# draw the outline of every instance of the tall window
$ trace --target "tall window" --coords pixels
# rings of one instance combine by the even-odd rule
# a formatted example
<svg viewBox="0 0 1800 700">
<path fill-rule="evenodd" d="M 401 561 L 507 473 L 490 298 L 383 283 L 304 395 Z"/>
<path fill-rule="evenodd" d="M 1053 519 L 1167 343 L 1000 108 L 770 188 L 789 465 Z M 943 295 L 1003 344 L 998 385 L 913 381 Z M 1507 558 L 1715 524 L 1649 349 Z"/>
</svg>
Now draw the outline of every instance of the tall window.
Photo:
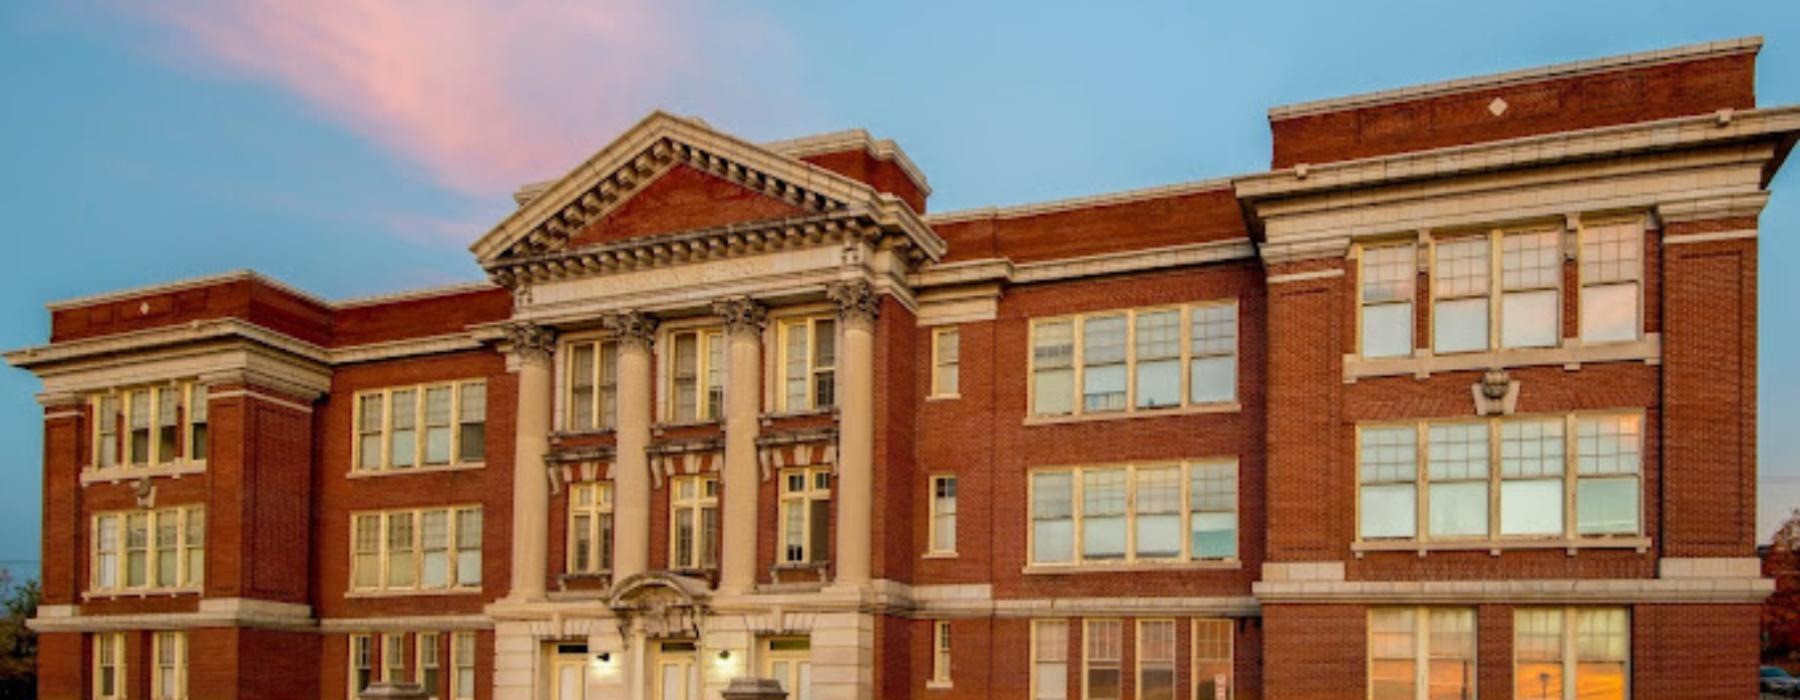
<svg viewBox="0 0 1800 700">
<path fill-rule="evenodd" d="M 930 483 L 931 492 L 929 530 L 929 554 L 954 554 L 956 550 L 957 500 L 957 477 L 953 475 L 931 476 Z"/>
<path fill-rule="evenodd" d="M 1417 274 L 1415 246 L 1410 243 L 1374 246 L 1362 249 L 1360 256 L 1361 355 L 1368 358 L 1410 356 L 1413 351 L 1413 307 Z"/>
<path fill-rule="evenodd" d="M 354 700 L 361 697 L 362 692 L 374 682 L 374 662 L 373 639 L 369 634 L 354 634 L 349 636 L 349 651 L 350 697 Z"/>
<path fill-rule="evenodd" d="M 933 350 L 932 361 L 933 371 L 932 376 L 931 395 L 935 397 L 957 397 L 960 392 L 959 372 L 960 360 L 960 338 L 959 331 L 955 326 L 933 329 L 932 336 Z"/>
<path fill-rule="evenodd" d="M 153 700 L 186 700 L 188 680 L 188 636 L 186 632 L 164 631 L 154 633 L 152 653 L 155 661 L 152 680 Z"/>
<path fill-rule="evenodd" d="M 403 592 L 419 590 L 453 590 L 478 589 L 481 583 L 481 509 L 477 507 L 410 510 L 356 513 L 352 515 L 352 589 L 361 592 Z"/>
<path fill-rule="evenodd" d="M 670 358 L 667 416 L 670 421 L 681 423 L 719 419 L 723 418 L 724 366 L 724 335 L 718 330 L 672 332 L 669 337 Z"/>
<path fill-rule="evenodd" d="M 1174 620 L 1138 620 L 1137 625 L 1138 634 L 1136 650 L 1137 668 L 1136 697 L 1142 700 L 1176 700 L 1176 624 Z"/>
<path fill-rule="evenodd" d="M 185 506 L 146 511 L 136 511 L 96 514 L 93 519 L 92 554 L 90 591 L 106 593 L 133 590 L 187 590 L 199 588 L 203 582 L 205 547 L 205 522 L 203 506 Z"/>
<path fill-rule="evenodd" d="M 456 700 L 472 700 L 475 696 L 475 677 L 476 637 L 473 632 L 455 632 L 452 638 L 452 653 L 454 680 L 452 697 Z"/>
<path fill-rule="evenodd" d="M 1490 239 L 1486 236 L 1474 236 L 1435 241 L 1434 308 L 1433 317 L 1434 351 L 1439 354 L 1488 350 L 1489 346 L 1489 309 L 1491 297 Z"/>
<path fill-rule="evenodd" d="M 207 388 L 195 382 L 184 381 L 121 389 L 93 396 L 88 400 L 93 417 L 91 432 L 93 467 L 97 469 L 204 463 L 207 453 Z"/>
<path fill-rule="evenodd" d="M 1470 700 L 1475 696 L 1475 611 L 1465 608 L 1373 608 L 1369 614 L 1369 697 L 1373 700 L 1430 700 L 1449 699 Z"/>
<path fill-rule="evenodd" d="M 1629 696 L 1629 616 L 1624 608 L 1520 608 L 1514 612 L 1514 698 L 1555 698 L 1567 700 L 1622 700 Z"/>
<path fill-rule="evenodd" d="M 1122 695 L 1122 665 L 1123 623 L 1119 620 L 1090 620 L 1084 621 L 1084 643 L 1085 647 L 1083 681 L 1084 697 L 1088 700 L 1119 700 Z"/>
<path fill-rule="evenodd" d="M 123 700 L 127 695 L 125 640 L 124 633 L 113 632 L 92 634 L 93 646 L 93 697 L 97 700 Z"/>
<path fill-rule="evenodd" d="M 1234 622 L 1226 619 L 1200 619 L 1193 622 L 1193 648 L 1194 698 L 1204 700 L 1221 697 L 1229 698 L 1234 695 L 1234 673 L 1233 646 Z"/>
<path fill-rule="evenodd" d="M 1641 283 L 1643 272 L 1643 226 L 1640 220 L 1583 227 L 1580 233 L 1581 339 L 1586 344 L 1633 341 L 1638 339 L 1641 327 Z"/>
<path fill-rule="evenodd" d="M 1032 324 L 1032 414 L 1042 416 L 1079 415 L 1158 410 L 1234 401 L 1236 397 L 1236 303 L 1215 302 L 1160 308 L 1123 310 L 1036 321 Z"/>
<path fill-rule="evenodd" d="M 618 353 L 617 343 L 613 341 L 572 342 L 564 347 L 568 358 L 566 368 L 567 390 L 564 396 L 564 429 L 571 431 L 584 431 L 610 429 L 616 425 L 617 397 Z"/>
<path fill-rule="evenodd" d="M 570 485 L 570 524 L 568 532 L 568 571 L 573 574 L 589 574 L 609 571 L 611 566 L 613 519 L 613 501 L 611 484 L 603 482 L 583 482 Z"/>
<path fill-rule="evenodd" d="M 1199 461 L 1183 464 L 1137 465 L 1041 470 L 1031 474 L 1031 550 L 1033 564 L 1084 564 L 1173 562 L 1234 559 L 1237 551 L 1236 470 L 1232 461 Z"/>
<path fill-rule="evenodd" d="M 829 409 L 835 405 L 835 371 L 837 332 L 836 321 L 828 316 L 783 321 L 779 325 L 781 355 L 779 364 L 781 409 L 787 413 Z"/>
<path fill-rule="evenodd" d="M 718 568 L 719 540 L 719 480 L 713 476 L 682 476 L 671 479 L 671 568 L 678 570 L 701 570 Z"/>
<path fill-rule="evenodd" d="M 422 632 L 417 635 L 415 642 L 417 657 L 415 664 L 416 672 L 416 682 L 420 684 L 428 698 L 434 700 L 440 696 L 441 678 L 440 634 L 433 632 Z"/>
<path fill-rule="evenodd" d="M 481 380 L 465 381 L 358 392 L 355 404 L 358 433 L 353 460 L 358 472 L 397 472 L 422 467 L 451 467 L 478 466 L 485 457 L 485 383 Z"/>
<path fill-rule="evenodd" d="M 382 680 L 388 682 L 399 682 L 406 678 L 405 674 L 407 661 L 405 651 L 405 635 L 401 633 L 387 633 L 382 636 Z"/>
<path fill-rule="evenodd" d="M 951 644 L 951 625 L 949 621 L 933 621 L 933 660 L 931 681 L 935 687 L 948 687 L 951 683 L 952 649 Z"/>
<path fill-rule="evenodd" d="M 1500 308 L 1502 347 L 1509 348 L 1557 346 L 1560 341 L 1560 309 L 1559 292 L 1561 280 L 1562 260 L 1559 231 L 1550 230 L 1501 234 L 1501 259 L 1502 292 Z"/>
<path fill-rule="evenodd" d="M 781 521 L 781 562 L 785 564 L 823 564 L 829 555 L 830 536 L 830 474 L 827 468 L 815 467 L 784 470 L 781 474 L 779 517 Z"/>
<path fill-rule="evenodd" d="M 1565 416 L 1519 416 L 1474 420 L 1430 421 L 1415 424 L 1363 426 L 1359 428 L 1360 539 L 1491 540 L 1545 538 L 1592 538 L 1639 535 L 1641 526 L 1643 415 L 1635 413 L 1582 413 Z M 1577 437 L 1572 447 L 1564 438 L 1572 429 Z M 1490 503 L 1498 503 L 1497 512 L 1490 512 Z"/>
<path fill-rule="evenodd" d="M 1068 656 L 1069 646 L 1069 623 L 1065 620 L 1034 620 L 1031 624 L 1032 635 L 1031 642 L 1032 674 L 1031 680 L 1033 700 L 1067 700 L 1069 680 Z"/>
</svg>

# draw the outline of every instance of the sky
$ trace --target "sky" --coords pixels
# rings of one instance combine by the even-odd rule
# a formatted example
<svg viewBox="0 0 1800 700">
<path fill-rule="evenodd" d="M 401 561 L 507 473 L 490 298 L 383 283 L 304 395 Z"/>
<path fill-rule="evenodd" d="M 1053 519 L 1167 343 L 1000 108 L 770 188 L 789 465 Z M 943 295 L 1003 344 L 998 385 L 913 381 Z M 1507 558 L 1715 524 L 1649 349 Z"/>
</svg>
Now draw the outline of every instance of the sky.
<svg viewBox="0 0 1800 700">
<path fill-rule="evenodd" d="M 1730 4 L 1667 1 L 1458 3 L 1439 0 L 1305 3 L 809 2 L 709 4 L 695 0 L 309 0 L 10 1 L 0 10 L 0 236 L 15 264 L 0 280 L 0 349 L 45 343 L 51 300 L 249 267 L 331 299 L 480 279 L 466 246 L 505 215 L 517 184 L 560 176 L 653 108 L 695 116 L 743 138 L 767 140 L 856 127 L 899 142 L 932 181 L 932 211 L 1022 203 L 1254 172 L 1268 166 L 1267 108 L 1281 104 L 1746 35 L 1764 35 L 1757 87 L 1762 106 L 1800 104 L 1800 2 L 1748 0 Z M 1759 400 L 1762 540 L 1800 498 L 1800 373 L 1780 364 L 1800 351 L 1800 275 L 1775 273 L 1799 264 L 1800 183 L 1787 171 L 1763 215 Z M 0 367 L 0 567 L 34 573 L 39 550 L 42 430 L 34 376 Z"/>
</svg>

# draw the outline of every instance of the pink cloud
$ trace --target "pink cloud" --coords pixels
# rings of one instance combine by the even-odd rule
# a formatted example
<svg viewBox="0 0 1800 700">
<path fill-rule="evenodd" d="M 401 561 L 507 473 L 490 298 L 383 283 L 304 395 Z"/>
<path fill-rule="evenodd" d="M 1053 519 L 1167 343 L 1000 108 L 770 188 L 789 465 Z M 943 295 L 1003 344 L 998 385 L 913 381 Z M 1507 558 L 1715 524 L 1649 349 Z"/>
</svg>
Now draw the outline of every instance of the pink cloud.
<svg viewBox="0 0 1800 700">
<path fill-rule="evenodd" d="M 694 109 L 713 105 L 751 121 L 785 110 L 786 86 L 744 84 L 782 80 L 785 42 L 756 18 L 691 7 L 687 0 L 622 0 L 551 2 L 532 0 L 448 0 L 441 2 L 378 0 L 177 0 L 114 5 L 121 11 L 169 31 L 166 47 L 178 58 L 278 85 L 325 115 L 422 168 L 438 183 L 466 194 L 492 196 L 529 181 L 561 175 L 651 108 Z"/>
</svg>

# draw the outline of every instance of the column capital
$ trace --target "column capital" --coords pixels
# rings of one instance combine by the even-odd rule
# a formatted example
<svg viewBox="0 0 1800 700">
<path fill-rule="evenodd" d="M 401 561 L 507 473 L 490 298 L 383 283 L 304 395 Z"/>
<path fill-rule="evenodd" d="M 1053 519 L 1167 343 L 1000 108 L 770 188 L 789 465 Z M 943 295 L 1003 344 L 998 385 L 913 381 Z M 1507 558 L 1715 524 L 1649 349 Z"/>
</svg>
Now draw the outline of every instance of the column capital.
<svg viewBox="0 0 1800 700">
<path fill-rule="evenodd" d="M 837 305 L 839 318 L 847 325 L 855 323 L 872 324 L 878 315 L 880 304 L 880 295 L 867 280 L 853 280 L 829 284 L 826 291 L 828 298 Z"/>
<path fill-rule="evenodd" d="M 767 321 L 767 306 L 746 296 L 716 300 L 712 304 L 713 313 L 722 318 L 728 335 L 746 334 L 759 337 Z"/>
<path fill-rule="evenodd" d="M 530 322 L 516 322 L 507 325 L 504 329 L 510 353 L 522 362 L 539 362 L 548 363 L 555 345 L 556 333 L 553 329 Z"/>
<path fill-rule="evenodd" d="M 622 349 L 636 348 L 649 351 L 653 345 L 655 332 L 659 324 L 658 319 L 638 311 L 625 311 L 605 317 L 604 324 L 606 329 L 614 334 Z"/>
</svg>

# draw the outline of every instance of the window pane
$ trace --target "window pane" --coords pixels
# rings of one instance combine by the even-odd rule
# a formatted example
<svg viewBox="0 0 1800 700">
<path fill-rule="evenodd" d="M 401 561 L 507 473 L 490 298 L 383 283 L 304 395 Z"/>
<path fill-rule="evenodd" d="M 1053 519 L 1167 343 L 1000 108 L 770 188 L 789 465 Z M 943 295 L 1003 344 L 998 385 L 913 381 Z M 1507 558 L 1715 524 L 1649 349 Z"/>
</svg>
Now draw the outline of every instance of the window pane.
<svg viewBox="0 0 1800 700">
<path fill-rule="evenodd" d="M 1136 365 L 1136 405 L 1140 408 L 1152 408 L 1176 406 L 1180 404 L 1181 398 L 1180 364 L 1178 359 L 1167 360 L 1141 361 Z"/>
<path fill-rule="evenodd" d="M 392 392 L 392 430 L 390 438 L 390 464 L 395 467 L 409 467 L 415 464 L 415 434 L 414 430 L 418 416 L 416 393 L 412 389 Z"/>
<path fill-rule="evenodd" d="M 1197 307 L 1193 310 L 1191 327 L 1192 345 L 1192 353 L 1197 356 L 1236 355 L 1236 317 L 1237 308 L 1234 304 L 1213 304 Z"/>
<path fill-rule="evenodd" d="M 1589 609 L 1576 612 L 1576 697 L 1586 700 L 1591 699 L 1624 699 L 1626 685 L 1625 666 L 1629 656 L 1627 615 L 1623 609 Z"/>
<path fill-rule="evenodd" d="M 1514 651 L 1516 665 L 1514 674 L 1515 698 L 1519 700 L 1531 700 L 1562 697 L 1563 640 L 1562 613 L 1561 609 L 1520 609 L 1515 612 Z"/>
<path fill-rule="evenodd" d="M 1563 533 L 1563 482 L 1559 479 L 1535 479 L 1531 480 L 1505 480 L 1501 486 L 1501 535 L 1555 535 Z"/>
<path fill-rule="evenodd" d="M 672 418 L 677 421 L 688 422 L 696 419 L 698 408 L 698 337 L 691 333 L 683 333 L 675 336 L 672 372 L 673 381 Z"/>
<path fill-rule="evenodd" d="M 1488 349 L 1488 311 L 1489 299 L 1484 297 L 1436 301 L 1433 325 L 1435 353 L 1445 353 L 1480 351 Z"/>
<path fill-rule="evenodd" d="M 1070 321 L 1038 323 L 1033 329 L 1034 412 L 1038 414 L 1064 414 L 1072 412 L 1073 376 L 1073 327 Z"/>
<path fill-rule="evenodd" d="M 1560 282 L 1562 263 L 1560 245 L 1560 231 L 1538 231 L 1525 233 L 1510 233 L 1502 237 L 1502 249 L 1503 289 L 1510 290 L 1555 287 Z"/>
<path fill-rule="evenodd" d="M 485 383 L 478 382 L 460 385 L 459 412 L 458 459 L 463 462 L 480 462 L 485 460 L 485 416 L 486 402 Z"/>
<path fill-rule="evenodd" d="M 1469 479 L 1485 479 L 1488 474 L 1488 426 L 1484 423 L 1431 424 L 1428 435 L 1429 475 L 1432 480 Z"/>
<path fill-rule="evenodd" d="M 478 509 L 457 511 L 456 522 L 457 531 L 456 540 L 457 551 L 456 568 L 457 585 L 462 586 L 480 586 L 482 579 L 482 511 Z"/>
<path fill-rule="evenodd" d="M 1583 475 L 1604 474 L 1636 474 L 1639 470 L 1639 458 L 1641 439 L 1641 421 L 1636 415 L 1585 417 L 1577 421 L 1577 455 L 1578 473 Z"/>
<path fill-rule="evenodd" d="M 359 467 L 366 469 L 378 469 L 381 464 L 381 435 L 383 419 L 383 403 L 381 394 L 363 396 L 360 401 L 359 448 Z"/>
<path fill-rule="evenodd" d="M 1365 357 L 1398 357 L 1411 355 L 1413 348 L 1413 321 L 1412 304 L 1403 302 L 1368 306 L 1363 307 L 1361 354 Z"/>
<path fill-rule="evenodd" d="M 1122 364 L 1101 366 L 1089 365 L 1084 374 L 1083 408 L 1087 411 L 1094 412 L 1120 410 L 1124 408 L 1126 391 L 1126 367 Z"/>
<path fill-rule="evenodd" d="M 791 411 L 806 410 L 807 406 L 807 389 L 810 375 L 808 328 L 805 322 L 786 324 L 784 330 L 786 334 L 784 347 L 785 409 Z"/>
<path fill-rule="evenodd" d="M 451 388 L 447 386 L 428 388 L 425 397 L 426 425 L 426 448 L 425 463 L 434 465 L 449 464 L 450 458 Z"/>
<path fill-rule="evenodd" d="M 1035 374 L 1033 392 L 1035 406 L 1034 413 L 1041 415 L 1062 415 L 1071 413 L 1073 409 L 1072 397 L 1074 373 L 1072 369 L 1038 369 Z"/>
<path fill-rule="evenodd" d="M 1460 609 L 1434 609 L 1429 612 L 1429 665 L 1427 669 L 1428 687 L 1427 697 L 1431 700 L 1470 700 L 1474 693 L 1475 632 L 1474 610 Z"/>
<path fill-rule="evenodd" d="M 1588 478 L 1580 479 L 1577 490 L 1578 532 L 1582 534 L 1635 534 L 1638 529 L 1638 479 L 1634 477 L 1612 478 Z"/>
<path fill-rule="evenodd" d="M 1642 233 L 1643 225 L 1640 220 L 1606 225 L 1587 227 L 1582 231 L 1581 280 L 1582 284 L 1593 284 L 1640 279 L 1640 262 L 1643 251 Z"/>
<path fill-rule="evenodd" d="M 1415 485 L 1410 483 L 1361 487 L 1361 535 L 1365 538 L 1398 538 L 1414 536 L 1416 524 L 1416 500 Z"/>
<path fill-rule="evenodd" d="M 1196 464 L 1190 467 L 1189 499 L 1190 517 L 1189 548 L 1191 557 L 1202 559 L 1216 559 L 1233 558 L 1237 553 L 1236 468 L 1235 463 Z"/>
<path fill-rule="evenodd" d="M 1415 479 L 1417 469 L 1416 430 L 1410 426 L 1387 428 L 1365 428 L 1361 430 L 1359 464 L 1362 483 L 1402 481 L 1410 482 Z"/>
<path fill-rule="evenodd" d="M 1639 327 L 1639 293 L 1637 282 L 1630 282 L 1606 285 L 1586 286 L 1581 289 L 1581 308 L 1580 315 L 1582 340 L 1586 343 L 1619 342 L 1637 340 Z"/>
<path fill-rule="evenodd" d="M 1140 363 L 1147 360 L 1174 359 L 1180 357 L 1181 345 L 1179 333 L 1179 311 L 1173 310 L 1138 313 L 1135 320 L 1135 330 L 1136 356 Z"/>
<path fill-rule="evenodd" d="M 1378 699 L 1415 700 L 1415 669 L 1416 655 L 1415 632 L 1415 611 L 1411 609 L 1373 609 L 1370 614 L 1370 632 L 1369 645 L 1370 697 Z"/>
<path fill-rule="evenodd" d="M 1083 501 L 1082 518 L 1083 557 L 1093 559 L 1116 559 L 1124 557 L 1126 540 L 1126 471 L 1122 469 L 1086 471 L 1082 476 Z"/>
<path fill-rule="evenodd" d="M 448 511 L 428 511 L 421 516 L 421 536 L 424 555 L 422 579 L 424 587 L 445 587 L 448 583 L 449 560 L 448 555 Z"/>
<path fill-rule="evenodd" d="M 571 390 L 568 411 L 567 428 L 574 431 L 594 428 L 594 413 L 593 400 L 596 382 L 595 371 L 596 346 L 590 342 L 572 346 L 568 371 Z"/>
<path fill-rule="evenodd" d="M 1173 558 L 1181 554 L 1181 469 L 1172 468 L 1140 469 L 1136 476 L 1136 556 L 1143 558 Z"/>
<path fill-rule="evenodd" d="M 1413 299 L 1416 276 L 1416 259 L 1413 245 L 1405 244 L 1366 248 L 1362 253 L 1361 278 L 1361 300 L 1366 303 L 1375 303 Z"/>
<path fill-rule="evenodd" d="M 1429 533 L 1434 536 L 1480 536 L 1488 533 L 1488 483 L 1484 481 L 1429 484 Z"/>
<path fill-rule="evenodd" d="M 1126 385 L 1126 318 L 1122 315 L 1089 317 L 1083 324 L 1083 360 L 1085 369 L 1083 383 L 1084 410 L 1091 411 L 1121 410 L 1125 407 Z"/>
<path fill-rule="evenodd" d="M 411 513 L 393 513 L 388 515 L 387 552 L 387 566 L 388 574 L 386 585 L 392 587 L 412 587 L 414 582 L 413 569 L 413 521 Z"/>
<path fill-rule="evenodd" d="M 1503 478 L 1550 476 L 1561 475 L 1565 458 L 1563 441 L 1564 423 L 1560 419 L 1545 420 L 1520 420 L 1508 421 L 1502 424 L 1501 462 Z"/>
<path fill-rule="evenodd" d="M 1531 347 L 1551 347 L 1558 344 L 1559 336 L 1558 294 L 1554 289 L 1525 292 L 1508 292 L 1503 296 L 1501 313 L 1503 346 L 1510 348 Z"/>
<path fill-rule="evenodd" d="M 1191 363 L 1190 390 L 1190 400 L 1196 403 L 1233 401 L 1236 397 L 1236 355 L 1195 358 Z"/>
<path fill-rule="evenodd" d="M 1435 246 L 1436 256 L 1435 278 L 1436 284 L 1435 296 L 1441 298 L 1475 296 L 1487 296 L 1489 292 L 1489 259 L 1490 239 L 1485 236 L 1438 241 Z"/>
<path fill-rule="evenodd" d="M 1033 562 L 1067 562 L 1073 559 L 1072 495 L 1073 491 L 1072 475 L 1068 473 L 1053 473 L 1032 475 Z"/>
</svg>

